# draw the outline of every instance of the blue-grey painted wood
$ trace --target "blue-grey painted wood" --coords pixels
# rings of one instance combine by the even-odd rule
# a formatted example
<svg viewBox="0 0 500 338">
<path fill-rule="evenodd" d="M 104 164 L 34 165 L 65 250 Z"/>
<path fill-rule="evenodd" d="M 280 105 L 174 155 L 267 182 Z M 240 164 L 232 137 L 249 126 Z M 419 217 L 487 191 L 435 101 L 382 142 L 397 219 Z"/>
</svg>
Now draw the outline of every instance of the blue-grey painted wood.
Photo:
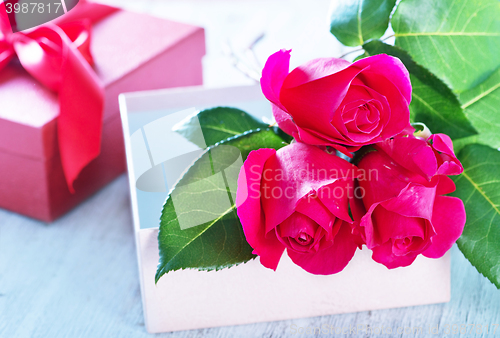
<svg viewBox="0 0 500 338">
<path fill-rule="evenodd" d="M 0 337 L 148 337 L 144 325 L 126 176 L 122 176 L 82 205 L 55 223 L 48 225 L 5 211 L 0 211 Z M 293 329 L 315 327 L 356 328 L 360 325 L 358 333 L 348 330 L 347 334 L 332 336 L 361 337 L 370 336 L 443 337 L 446 324 L 465 324 L 469 333 L 473 324 L 494 328 L 493 324 L 500 324 L 500 292 L 474 269 L 455 246 L 452 252 L 452 299 L 450 303 L 294 320 L 163 334 L 159 337 L 280 337 L 293 336 Z M 398 328 L 423 328 L 423 333 L 380 335 L 375 333 L 382 327 L 386 330 L 390 328 L 397 333 Z M 461 335 L 461 337 L 495 337 L 492 333 Z M 428 329 L 439 325 L 440 335 L 428 334 Z M 306 289 L 290 297 L 307 297 Z M 370 332 L 365 326 L 371 327 L 375 334 L 365 334 Z M 500 336 L 500 327 L 495 335 Z"/>
</svg>

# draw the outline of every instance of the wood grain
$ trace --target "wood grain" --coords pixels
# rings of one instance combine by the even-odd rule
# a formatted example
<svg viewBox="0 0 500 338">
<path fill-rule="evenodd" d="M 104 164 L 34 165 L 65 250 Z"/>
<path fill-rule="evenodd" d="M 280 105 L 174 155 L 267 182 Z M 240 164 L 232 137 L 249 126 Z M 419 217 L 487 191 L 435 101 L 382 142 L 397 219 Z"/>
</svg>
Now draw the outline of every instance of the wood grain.
<svg viewBox="0 0 500 338">
<path fill-rule="evenodd" d="M 149 337 L 144 326 L 134 241 L 133 237 L 126 176 L 122 176 L 78 208 L 55 223 L 48 225 L 5 211 L 0 211 L 0 337 Z M 292 324 L 297 328 L 330 326 L 346 328 L 368 325 L 374 329 L 391 327 L 395 332 L 400 327 L 421 328 L 425 331 L 438 325 L 443 333 L 446 324 L 475 324 L 485 325 L 500 324 L 500 291 L 476 271 L 455 246 L 452 250 L 452 299 L 450 303 L 397 309 L 374 311 L 267 323 L 163 334 L 167 337 L 284 337 L 292 335 Z M 291 297 L 307 297 L 307 289 Z M 418 337 L 433 336 L 427 334 L 411 334 L 404 337 Z M 473 334 L 472 337 L 495 337 L 491 334 Z M 364 328 L 359 334 L 350 334 L 341 336 L 366 336 Z"/>
</svg>

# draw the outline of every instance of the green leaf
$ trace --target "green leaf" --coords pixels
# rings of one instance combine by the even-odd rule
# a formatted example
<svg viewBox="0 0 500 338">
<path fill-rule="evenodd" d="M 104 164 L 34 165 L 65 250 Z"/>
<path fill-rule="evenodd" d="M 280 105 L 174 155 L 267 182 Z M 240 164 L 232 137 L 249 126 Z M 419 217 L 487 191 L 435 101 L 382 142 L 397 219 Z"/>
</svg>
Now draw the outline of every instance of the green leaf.
<svg viewBox="0 0 500 338">
<path fill-rule="evenodd" d="M 493 0 L 402 0 L 392 18 L 391 23 L 395 32 L 396 40 L 395 44 L 410 53 L 414 60 L 430 70 L 434 74 L 440 78 L 455 91 L 460 92 L 474 87 L 482 82 L 496 69 L 500 66 L 500 16 L 500 1 Z"/>
<path fill-rule="evenodd" d="M 184 121 L 179 125 L 175 126 L 174 130 L 190 141 L 202 148 L 206 146 L 211 146 L 225 139 L 236 136 L 249 130 L 254 130 L 260 128 L 267 128 L 268 124 L 258 120 L 249 114 L 239 109 L 227 107 L 217 107 L 210 109 L 204 110 Z M 200 126 L 202 131 L 204 139 L 200 138 L 199 131 Z"/>
<path fill-rule="evenodd" d="M 334 7 L 332 9 L 330 31 L 340 42 L 347 46 L 357 46 L 362 45 L 367 40 L 380 38 L 384 34 L 388 27 L 390 15 L 395 5 L 396 0 L 340 0 L 331 2 Z"/>
<path fill-rule="evenodd" d="M 458 246 L 465 256 L 479 272 L 485 276 L 500 289 L 500 165 L 500 151 L 483 145 L 471 144 L 463 148 L 458 156 L 464 167 L 464 173 L 454 178 L 457 188 L 453 195 L 462 199 L 466 208 L 467 221 L 462 235 L 458 241 Z"/>
<path fill-rule="evenodd" d="M 500 69 L 497 69 L 487 80 L 478 86 L 459 95 L 459 99 L 462 103 L 466 115 L 473 125 L 478 130 L 479 135 L 459 141 L 471 143 L 479 143 L 488 145 L 494 148 L 500 148 Z"/>
<path fill-rule="evenodd" d="M 433 133 L 444 133 L 448 135 L 453 139 L 461 138 L 473 135 L 477 133 L 466 117 L 456 96 L 447 85 L 425 68 L 414 61 L 408 53 L 400 48 L 388 45 L 378 40 L 373 40 L 363 45 L 363 47 L 369 54 L 374 55 L 383 53 L 397 57 L 402 61 L 410 73 L 410 77 L 412 85 L 412 101 L 410 105 L 411 119 L 416 122 L 422 122 L 428 126 Z"/>
<path fill-rule="evenodd" d="M 470 144 L 478 143 L 481 144 L 486 144 L 488 143 L 481 142 L 480 137 L 481 139 L 481 134 L 479 134 L 471 136 L 454 140 L 453 141 L 453 146 L 455 154 L 457 154 L 466 146 Z"/>
<path fill-rule="evenodd" d="M 252 249 L 247 243 L 236 211 L 235 202 L 238 175 L 244 160 L 252 150 L 263 148 L 281 148 L 286 144 L 273 127 L 262 130 L 251 131 L 236 136 L 207 149 L 179 181 L 169 195 L 162 211 L 158 238 L 159 244 L 160 261 L 156 275 L 156 282 L 167 272 L 181 269 L 192 268 L 200 270 L 217 270 L 246 262 L 255 257 L 252 253 Z"/>
<path fill-rule="evenodd" d="M 332 2 L 333 7 L 331 13 L 330 22 L 330 32 L 342 43 L 347 46 L 359 46 L 371 39 L 377 39 L 383 36 L 389 25 L 389 18 L 397 0 L 341 0 Z"/>
</svg>

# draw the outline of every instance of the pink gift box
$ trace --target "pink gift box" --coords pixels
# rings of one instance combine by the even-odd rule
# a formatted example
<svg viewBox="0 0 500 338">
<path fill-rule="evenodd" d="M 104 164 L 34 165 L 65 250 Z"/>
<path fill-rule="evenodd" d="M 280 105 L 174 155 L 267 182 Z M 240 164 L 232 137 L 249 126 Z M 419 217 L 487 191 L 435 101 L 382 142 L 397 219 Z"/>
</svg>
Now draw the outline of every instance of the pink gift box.
<svg viewBox="0 0 500 338">
<path fill-rule="evenodd" d="M 118 94 L 125 92 L 202 84 L 202 67 L 201 60 L 205 52 L 204 32 L 202 28 L 120 10 L 112 13 L 93 25 L 91 50 L 94 57 L 94 69 L 105 89 L 105 102 L 101 154 L 83 170 L 74 185 L 76 193 L 70 194 L 62 169 L 57 138 L 58 96 L 35 80 L 16 61 L 12 61 L 0 74 L 0 207 L 47 222 L 52 221 L 74 207 L 127 169 L 118 104 Z M 86 5 L 98 10 L 103 6 L 95 4 Z"/>
</svg>

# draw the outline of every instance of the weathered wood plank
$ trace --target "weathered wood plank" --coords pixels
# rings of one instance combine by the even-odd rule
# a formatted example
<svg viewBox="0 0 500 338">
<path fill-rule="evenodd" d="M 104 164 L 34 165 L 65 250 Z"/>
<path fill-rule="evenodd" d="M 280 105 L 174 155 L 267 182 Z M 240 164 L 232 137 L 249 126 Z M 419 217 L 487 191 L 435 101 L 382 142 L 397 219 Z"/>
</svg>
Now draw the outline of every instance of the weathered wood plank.
<svg viewBox="0 0 500 338">
<path fill-rule="evenodd" d="M 144 327 L 134 242 L 133 237 L 126 177 L 122 176 L 109 186 L 74 211 L 53 224 L 47 225 L 4 211 L 0 212 L 0 337 L 47 337 L 148 336 Z M 424 332 L 438 325 L 443 334 L 446 324 L 473 324 L 488 325 L 491 331 L 492 324 L 500 324 L 500 291 L 478 273 L 454 246 L 452 254 L 452 299 L 450 303 L 340 315 L 231 327 L 172 333 L 164 336 L 181 337 L 205 336 L 216 337 L 282 337 L 290 335 L 301 327 L 340 328 L 359 328 L 359 333 L 370 332 L 369 325 L 376 334 L 381 327 L 395 331 L 399 328 L 422 328 Z M 428 336 L 428 334 L 412 334 L 407 336 Z M 478 337 L 494 336 L 483 334 L 473 334 Z M 308 296 L 305 289 L 300 296 Z"/>
</svg>

